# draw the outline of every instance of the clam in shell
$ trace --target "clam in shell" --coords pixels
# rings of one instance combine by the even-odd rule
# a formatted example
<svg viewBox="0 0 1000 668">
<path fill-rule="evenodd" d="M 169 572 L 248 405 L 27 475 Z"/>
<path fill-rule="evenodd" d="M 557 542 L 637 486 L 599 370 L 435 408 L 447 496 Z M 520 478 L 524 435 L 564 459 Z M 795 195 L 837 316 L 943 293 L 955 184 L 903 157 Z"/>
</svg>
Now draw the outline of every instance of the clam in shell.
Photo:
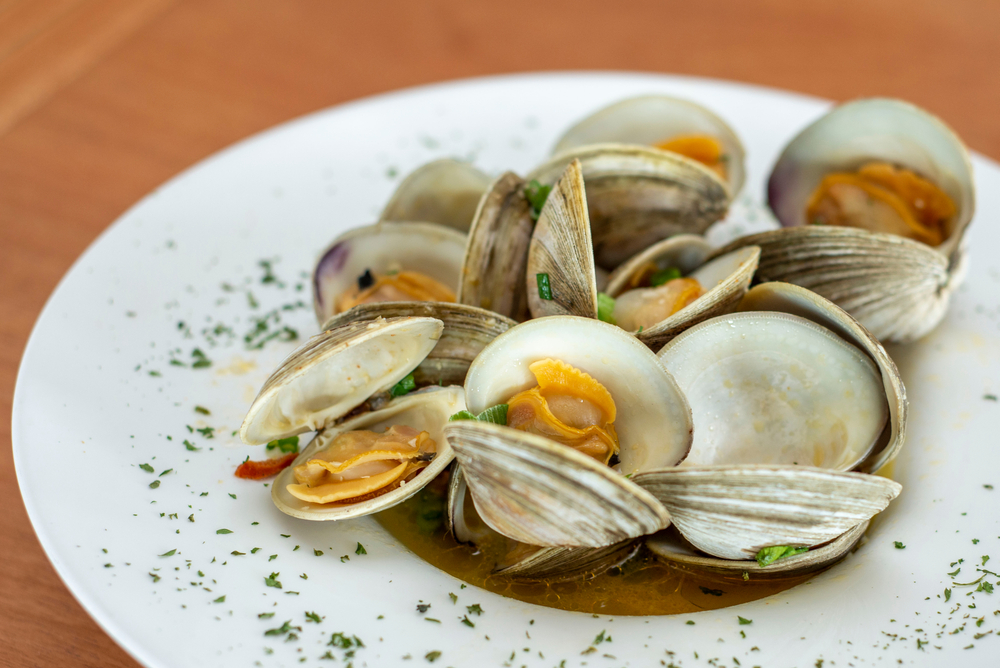
<svg viewBox="0 0 1000 668">
<path fill-rule="evenodd" d="M 515 325 L 514 321 L 491 311 L 461 304 L 437 302 L 380 302 L 359 305 L 346 312 L 334 316 L 323 325 L 324 330 L 335 329 L 350 324 L 402 317 L 416 317 L 431 318 L 441 321 L 443 329 L 435 346 L 413 370 L 415 383 L 419 386 L 432 385 L 461 385 L 464 381 L 469 366 L 483 348 L 497 336 Z"/>
<path fill-rule="evenodd" d="M 384 300 L 420 299 L 454 302 L 465 249 L 465 235 L 453 229 L 432 223 L 388 222 L 353 229 L 341 235 L 322 253 L 313 272 L 313 292 L 315 313 L 320 324 L 355 303 L 360 296 L 359 291 L 378 289 L 378 281 L 388 281 L 387 288 L 394 286 L 394 280 L 403 281 L 385 297 L 375 293 L 366 299 Z"/>
<path fill-rule="evenodd" d="M 746 246 L 709 260 L 711 248 L 702 237 L 691 235 L 679 235 L 660 242 L 631 258 L 616 269 L 609 277 L 605 293 L 617 300 L 613 314 L 616 324 L 634 333 L 639 339 L 653 350 L 659 350 L 674 337 L 693 325 L 712 317 L 725 314 L 735 309 L 748 289 L 760 255 L 759 247 Z M 663 318 L 649 313 L 661 313 L 656 288 L 641 287 L 646 282 L 642 276 L 654 269 L 661 270 L 672 268 L 679 270 L 683 277 L 696 280 L 701 290 L 700 296 Z"/>
<path fill-rule="evenodd" d="M 902 488 L 896 481 L 848 470 L 870 471 L 887 463 L 897 453 L 905 433 L 906 397 L 897 371 L 876 340 L 841 309 L 809 291 L 789 284 L 769 283 L 748 291 L 737 313 L 704 321 L 673 340 L 657 355 L 666 368 L 673 371 L 692 405 L 696 435 L 689 457 L 681 467 L 646 472 L 632 478 L 664 504 L 681 534 L 701 551 L 725 559 L 750 559 L 762 548 L 777 545 L 812 547 L 831 540 L 882 511 Z"/>
<path fill-rule="evenodd" d="M 529 366 L 541 360 L 554 359 L 587 373 L 611 394 L 618 409 L 614 424 L 620 446 L 618 467 L 612 470 L 597 460 L 549 438 L 499 425 L 468 421 L 451 422 L 444 430 L 459 460 L 480 516 L 493 529 L 520 542 L 546 547 L 605 547 L 657 531 L 670 522 L 661 505 L 625 477 L 640 471 L 673 466 L 684 458 L 691 440 L 690 408 L 676 385 L 648 349 L 623 330 L 598 320 L 567 316 L 536 319 L 514 327 L 487 346 L 470 368 L 466 383 L 468 409 L 476 415 L 538 384 Z"/>
<path fill-rule="evenodd" d="M 725 180 L 734 196 L 740 192 L 745 178 L 745 151 L 735 131 L 719 116 L 705 107 L 691 101 L 663 95 L 644 95 L 618 101 L 587 116 L 567 130 L 557 142 L 553 150 L 556 155 L 582 146 L 604 143 L 617 143 L 657 147 L 676 138 L 706 137 L 716 140 L 721 146 L 721 155 L 705 161 L 710 164 L 721 164 Z"/>
<path fill-rule="evenodd" d="M 932 115 L 904 101 L 874 98 L 842 104 L 803 130 L 788 144 L 772 171 L 768 184 L 769 205 L 785 229 L 744 237 L 722 251 L 750 243 L 762 248 L 758 279 L 796 283 L 832 300 L 852 314 L 880 340 L 904 343 L 921 338 L 943 319 L 950 296 L 964 278 L 966 259 L 963 240 L 975 208 L 975 187 L 967 148 L 948 126 Z M 906 216 L 889 212 L 910 208 L 909 195 L 854 200 L 844 199 L 842 206 L 862 228 L 812 224 L 805 216 L 821 183 L 830 173 L 851 174 L 874 162 L 909 171 L 940 189 L 951 201 L 952 210 L 939 233 L 915 223 L 900 226 Z M 905 214 L 913 220 L 922 220 L 921 207 L 931 206 L 919 196 L 912 200 L 915 214 Z M 944 238 L 938 245 L 928 245 L 938 233 Z"/>
<path fill-rule="evenodd" d="M 247 444 L 261 444 L 310 431 L 319 432 L 290 468 L 282 472 L 272 487 L 272 498 L 280 510 L 297 517 L 315 520 L 343 519 L 372 513 L 404 500 L 428 483 L 449 464 L 453 456 L 441 431 L 450 414 L 466 409 L 462 387 L 430 387 L 390 400 L 388 390 L 410 373 L 435 346 L 444 328 L 440 320 L 424 317 L 403 317 L 354 322 L 320 333 L 287 358 L 268 380 L 249 409 L 239 434 Z"/>
</svg>

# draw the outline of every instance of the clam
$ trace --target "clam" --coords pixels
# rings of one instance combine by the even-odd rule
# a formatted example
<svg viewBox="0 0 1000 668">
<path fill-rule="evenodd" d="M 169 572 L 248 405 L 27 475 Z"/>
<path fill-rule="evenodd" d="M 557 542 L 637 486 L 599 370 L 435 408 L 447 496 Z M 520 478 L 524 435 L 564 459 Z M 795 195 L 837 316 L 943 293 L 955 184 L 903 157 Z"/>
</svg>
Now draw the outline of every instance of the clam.
<svg viewBox="0 0 1000 668">
<path fill-rule="evenodd" d="M 729 186 L 713 171 L 701 164 L 677 154 L 649 147 L 621 144 L 597 144 L 574 148 L 554 156 L 531 172 L 526 178 L 547 185 L 554 184 L 574 160 L 579 160 L 586 192 L 595 261 L 598 266 L 609 271 L 634 254 L 667 237 L 682 233 L 701 234 L 713 223 L 725 216 L 732 196 Z"/>
<path fill-rule="evenodd" d="M 378 222 L 395 222 L 416 221 L 436 223 L 464 232 L 468 231 L 481 197 L 490 185 L 490 177 L 467 162 L 450 159 L 439 159 L 419 167 L 404 178 L 384 208 Z"/>
<path fill-rule="evenodd" d="M 524 321 L 530 317 L 527 293 L 522 279 L 526 271 L 529 244 L 535 225 L 532 206 L 525 195 L 526 182 L 512 172 L 506 172 L 493 182 L 479 203 L 469 233 L 457 293 L 457 302 L 490 310 L 518 321 Z"/>
<path fill-rule="evenodd" d="M 272 485 L 272 500 L 280 510 L 296 517 L 313 520 L 335 520 L 369 514 L 390 507 L 416 493 L 452 462 L 452 453 L 441 431 L 449 416 L 464 409 L 464 391 L 459 387 L 430 387 L 403 395 L 410 387 L 398 385 L 435 346 L 443 331 L 443 322 L 422 316 L 355 322 L 320 333 L 287 358 L 264 384 L 241 426 L 240 437 L 247 444 L 261 444 L 311 431 L 319 432 L 308 446 Z"/>
<path fill-rule="evenodd" d="M 348 311 L 334 316 L 322 325 L 324 330 L 335 329 L 351 323 L 367 322 L 402 317 L 418 317 L 431 318 L 441 321 L 443 328 L 436 345 L 413 370 L 414 380 L 418 386 L 438 384 L 449 385 L 463 383 L 469 366 L 483 348 L 497 336 L 517 323 L 492 311 L 462 304 L 438 302 L 379 302 L 358 305 Z"/>
<path fill-rule="evenodd" d="M 448 528 L 458 542 L 478 545 L 503 543 L 504 554 L 493 569 L 495 574 L 515 579 L 528 580 L 544 579 L 550 582 L 560 582 L 590 577 L 621 564 L 633 556 L 641 544 L 639 540 L 632 540 L 602 548 L 540 547 L 514 541 L 494 531 L 479 516 L 470 494 L 460 465 L 456 462 L 453 466 L 449 482 L 446 520 Z"/>
<path fill-rule="evenodd" d="M 691 440 L 690 408 L 677 386 L 648 349 L 623 330 L 594 319 L 556 315 L 522 323 L 493 340 L 470 367 L 465 386 L 469 410 L 477 415 L 500 404 L 507 408 L 502 424 L 460 420 L 447 425 L 444 432 L 457 456 L 479 515 L 492 529 L 519 542 L 537 546 L 603 548 L 655 532 L 670 522 L 661 504 L 627 478 L 642 471 L 674 466 L 684 458 Z M 613 456 L 618 461 L 614 469 L 606 465 Z"/>
<path fill-rule="evenodd" d="M 464 234 L 450 228 L 431 223 L 398 223 L 392 222 L 353 229 L 338 237 L 322 254 L 313 272 L 314 309 L 319 323 L 358 304 L 382 301 L 455 301 L 466 238 Z"/>
<path fill-rule="evenodd" d="M 801 287 L 771 282 L 749 290 L 735 313 L 706 320 L 675 338 L 657 354 L 661 362 L 676 378 L 692 405 L 695 438 L 689 456 L 680 467 L 637 474 L 632 480 L 654 494 L 670 513 L 677 530 L 699 550 L 722 559 L 746 560 L 769 546 L 813 547 L 832 540 L 883 510 L 902 488 L 897 482 L 858 471 L 875 471 L 893 458 L 904 440 L 906 411 L 905 392 L 896 369 L 880 344 L 842 309 Z"/>
<path fill-rule="evenodd" d="M 866 521 L 855 526 L 833 540 L 804 552 L 786 557 L 763 566 L 757 560 L 733 560 L 710 557 L 698 552 L 677 533 L 669 529 L 648 538 L 645 544 L 653 554 L 672 567 L 701 575 L 710 574 L 725 580 L 752 581 L 779 579 L 797 577 L 825 569 L 843 559 L 860 544 L 870 523 Z"/>
<path fill-rule="evenodd" d="M 974 212 L 975 192 L 969 154 L 959 138 L 939 119 L 909 103 L 887 99 L 865 99 L 841 105 L 816 121 L 790 142 L 775 165 L 768 183 L 769 203 L 784 229 L 741 238 L 723 250 L 753 243 L 763 249 L 757 279 L 785 281 L 806 287 L 845 308 L 882 341 L 907 342 L 920 338 L 936 326 L 945 313 L 950 296 L 964 278 L 966 258 L 963 239 Z"/>
<path fill-rule="evenodd" d="M 602 143 L 616 143 L 648 146 L 677 153 L 707 166 L 725 180 L 734 196 L 742 189 L 745 173 L 744 163 L 745 151 L 737 135 L 725 121 L 709 109 L 690 101 L 663 95 L 645 95 L 618 101 L 591 114 L 568 129 L 556 143 L 552 153 L 558 154 L 583 146 Z"/>
<path fill-rule="evenodd" d="M 711 248 L 701 236 L 679 235 L 655 244 L 622 264 L 609 276 L 605 293 L 615 300 L 611 314 L 617 325 L 633 333 L 651 349 L 658 350 L 681 331 L 708 318 L 727 313 L 736 307 L 749 288 L 760 254 L 759 247 L 747 246 L 710 259 Z"/>
</svg>

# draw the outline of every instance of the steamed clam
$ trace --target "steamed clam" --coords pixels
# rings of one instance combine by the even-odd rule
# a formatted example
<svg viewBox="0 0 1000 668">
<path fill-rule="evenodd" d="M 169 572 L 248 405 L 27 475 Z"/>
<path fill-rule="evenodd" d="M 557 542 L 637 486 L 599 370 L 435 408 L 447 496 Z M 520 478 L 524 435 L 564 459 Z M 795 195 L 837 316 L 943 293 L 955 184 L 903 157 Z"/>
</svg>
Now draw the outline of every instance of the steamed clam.
<svg viewBox="0 0 1000 668">
<path fill-rule="evenodd" d="M 786 281 L 806 287 L 845 308 L 882 341 L 910 342 L 928 333 L 943 318 L 950 296 L 964 278 L 966 258 L 963 239 L 975 209 L 975 192 L 968 152 L 958 137 L 942 121 L 909 103 L 887 99 L 865 99 L 841 105 L 805 129 L 790 142 L 775 165 L 768 184 L 769 203 L 784 229 L 753 235 L 733 242 L 726 250 L 751 243 L 763 249 L 757 279 Z"/>
<path fill-rule="evenodd" d="M 307 447 L 272 485 L 272 498 L 279 509 L 298 518 L 315 520 L 340 519 L 372 513 L 405 500 L 447 467 L 453 457 L 441 430 L 449 415 L 464 408 L 464 391 L 458 387 L 431 387 L 403 396 L 396 387 L 435 346 L 442 333 L 443 323 L 433 318 L 403 317 L 353 323 L 318 334 L 292 355 L 270 377 L 251 406 L 240 430 L 241 439 L 248 444 L 260 444 L 310 431 L 319 432 Z"/>
<path fill-rule="evenodd" d="M 322 254 L 313 272 L 314 309 L 320 323 L 359 304 L 389 301 L 430 301 L 455 302 L 465 244 L 465 235 L 453 229 L 430 223 L 401 223 L 391 222 L 353 229 L 339 236 Z"/>
<path fill-rule="evenodd" d="M 649 146 L 686 157 L 707 167 L 727 183 L 734 196 L 741 190 L 744 179 L 744 149 L 736 133 L 723 119 L 708 109 L 691 101 L 663 95 L 645 95 L 618 101 L 591 114 L 575 124 L 560 137 L 552 152 L 556 155 L 575 148 L 592 144 L 615 143 Z"/>
</svg>

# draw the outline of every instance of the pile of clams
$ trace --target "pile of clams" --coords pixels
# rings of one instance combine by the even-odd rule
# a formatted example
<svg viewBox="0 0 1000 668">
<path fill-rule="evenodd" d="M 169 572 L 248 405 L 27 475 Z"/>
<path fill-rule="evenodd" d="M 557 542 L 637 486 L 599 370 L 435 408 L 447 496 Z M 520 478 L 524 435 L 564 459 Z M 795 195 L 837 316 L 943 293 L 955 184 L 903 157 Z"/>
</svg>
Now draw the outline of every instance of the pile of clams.
<svg viewBox="0 0 1000 668">
<path fill-rule="evenodd" d="M 702 234 L 724 216 L 745 178 L 743 146 L 719 116 L 689 101 L 648 95 L 617 103 L 580 120 L 558 141 L 552 156 L 524 177 L 509 171 L 493 179 L 462 161 L 440 160 L 418 169 L 402 182 L 376 224 L 343 233 L 322 253 L 313 273 L 314 308 L 322 331 L 289 357 L 264 384 L 239 433 L 251 445 L 315 431 L 312 441 L 271 486 L 273 502 L 284 513 L 307 520 L 338 520 L 374 513 L 404 501 L 440 475 L 448 480 L 447 528 L 459 543 L 502 540 L 508 548 L 496 571 L 517 578 L 571 579 L 599 573 L 630 558 L 643 545 L 667 564 L 726 577 L 765 578 L 807 573 L 833 564 L 855 548 L 871 520 L 901 492 L 901 485 L 876 473 L 895 458 L 906 436 L 907 401 L 900 375 L 879 340 L 908 341 L 927 333 L 940 319 L 965 266 L 962 238 L 972 216 L 974 194 L 968 155 L 946 125 L 910 104 L 891 100 L 863 100 L 839 106 L 795 137 L 780 156 L 768 183 L 768 201 L 783 228 L 712 248 Z"/>
</svg>

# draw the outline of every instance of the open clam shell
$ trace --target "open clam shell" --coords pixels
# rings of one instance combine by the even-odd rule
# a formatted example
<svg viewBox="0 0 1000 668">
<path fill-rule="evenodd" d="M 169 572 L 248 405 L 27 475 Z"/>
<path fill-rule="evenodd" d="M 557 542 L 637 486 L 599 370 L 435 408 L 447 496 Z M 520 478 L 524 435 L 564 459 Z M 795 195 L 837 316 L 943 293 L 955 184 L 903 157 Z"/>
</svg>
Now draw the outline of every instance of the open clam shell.
<svg viewBox="0 0 1000 668">
<path fill-rule="evenodd" d="M 470 368 L 466 383 L 468 409 L 477 414 L 537 384 L 529 365 L 545 358 L 557 359 L 589 374 L 608 390 L 618 406 L 615 426 L 621 446 L 617 471 L 548 438 L 497 425 L 473 422 L 454 422 L 445 430 L 460 462 L 480 516 L 494 529 L 521 542 L 539 546 L 604 547 L 646 534 L 669 522 L 669 517 L 657 503 L 625 477 L 639 471 L 674 466 L 684 458 L 691 444 L 690 408 L 670 375 L 659 365 L 651 351 L 622 329 L 597 320 L 565 316 L 537 319 L 515 326 L 486 347 Z"/>
<path fill-rule="evenodd" d="M 468 231 L 480 199 L 489 186 L 491 180 L 488 175 L 466 162 L 447 158 L 433 161 L 419 167 L 404 178 L 382 211 L 379 222 L 418 221 L 436 223 L 464 232 Z"/>
<path fill-rule="evenodd" d="M 572 160 L 552 189 L 541 211 L 528 247 L 526 285 L 528 304 L 532 317 L 567 315 L 596 318 L 598 312 L 596 279 L 586 196 L 580 161 Z M 541 294 L 539 276 L 546 276 L 551 289 L 548 299 Z"/>
<path fill-rule="evenodd" d="M 740 305 L 739 311 L 777 311 L 802 317 L 824 327 L 861 350 L 874 362 L 878 369 L 888 408 L 889 416 L 881 435 L 867 457 L 854 468 L 859 471 L 874 473 L 894 459 L 905 441 L 908 406 L 905 388 L 897 367 L 878 340 L 847 312 L 824 298 L 804 288 L 790 284 L 774 282 L 756 286 L 749 291 Z"/>
<path fill-rule="evenodd" d="M 488 423 L 460 421 L 447 424 L 445 432 L 464 472 L 477 509 L 485 522 L 496 531 L 517 541 L 532 545 L 556 547 L 603 547 L 660 530 L 669 524 L 670 518 L 656 499 L 621 475 L 591 458 L 543 437 Z"/>
<path fill-rule="evenodd" d="M 527 293 L 523 279 L 526 274 L 528 248 L 535 225 L 530 204 L 524 195 L 525 181 L 513 173 L 507 172 L 494 181 L 480 202 L 470 229 L 458 289 L 457 302 L 491 310 L 518 321 L 527 320 L 530 316 Z"/>
<path fill-rule="evenodd" d="M 486 525 L 478 514 L 464 478 L 461 466 L 455 461 L 449 481 L 446 522 L 455 539 L 462 543 L 477 545 L 498 540 L 507 540 L 508 552 L 499 560 L 494 570 L 495 574 L 516 579 L 531 580 L 544 579 L 549 582 L 561 582 L 590 577 L 620 564 L 634 555 L 640 544 L 639 540 L 629 540 L 619 544 L 601 548 L 538 547 L 521 543 L 505 538 Z"/>
<path fill-rule="evenodd" d="M 845 308 L 880 339 L 902 343 L 918 339 L 939 324 L 951 294 L 963 278 L 965 259 L 963 239 L 975 208 L 975 187 L 967 148 L 948 126 L 929 113 L 903 101 L 877 98 L 854 101 L 837 107 L 801 132 L 788 145 L 775 165 L 768 183 L 769 204 L 785 230 L 747 237 L 732 244 L 754 244 L 762 247 L 760 279 L 790 282 L 809 288 Z M 934 247 L 892 235 L 859 229 L 811 225 L 805 219 L 808 200 L 824 176 L 832 172 L 852 172 L 869 161 L 879 161 L 912 170 L 940 187 L 955 203 L 956 213 L 946 222 L 943 243 Z"/>
<path fill-rule="evenodd" d="M 632 479 L 653 494 L 669 511 L 674 524 L 686 539 L 700 550 L 719 558 L 746 560 L 753 558 L 762 548 L 775 545 L 812 547 L 832 540 L 884 510 L 902 489 L 900 483 L 878 476 L 805 467 L 754 465 L 679 468 L 638 474 Z"/>
<path fill-rule="evenodd" d="M 295 460 L 291 466 L 282 471 L 271 486 L 272 499 L 278 509 L 287 514 L 302 519 L 317 521 L 341 520 L 375 513 L 400 503 L 415 494 L 440 473 L 452 462 L 453 455 L 442 430 L 450 415 L 465 408 L 463 390 L 459 387 L 430 387 L 392 400 L 381 409 L 360 414 L 319 433 Z M 295 484 L 294 467 L 307 462 L 334 441 L 336 437 L 348 431 L 365 430 L 379 432 L 396 425 L 405 425 L 428 433 L 435 442 L 437 450 L 433 460 L 411 480 L 373 498 L 357 502 L 313 503 L 298 498 L 288 490 L 289 485 Z"/>
<path fill-rule="evenodd" d="M 675 568 L 701 575 L 708 573 L 725 580 L 744 581 L 744 576 L 751 581 L 791 578 L 810 574 L 827 568 L 843 559 L 859 545 L 869 525 L 867 521 L 855 526 L 831 541 L 799 554 L 783 558 L 763 567 L 755 560 L 731 560 L 707 556 L 692 549 L 681 537 L 668 530 L 647 538 L 645 544 L 657 558 Z"/>
<path fill-rule="evenodd" d="M 628 290 L 632 277 L 652 263 L 662 269 L 673 267 L 680 269 L 684 276 L 696 279 L 706 292 L 679 311 L 655 324 L 634 332 L 639 339 L 653 350 L 658 350 L 682 331 L 709 318 L 727 313 L 735 309 L 748 289 L 760 256 L 760 249 L 754 246 L 745 246 L 709 260 L 710 247 L 701 236 L 680 235 L 655 244 L 622 264 L 611 274 L 605 292 L 615 299 Z"/>
<path fill-rule="evenodd" d="M 512 320 L 491 311 L 461 304 L 438 302 L 381 302 L 359 305 L 346 312 L 334 316 L 323 325 L 324 330 L 335 329 L 350 323 L 371 322 L 376 320 L 403 317 L 415 317 L 432 318 L 442 322 L 443 329 L 436 345 L 413 371 L 415 383 L 419 386 L 436 384 L 449 385 L 463 383 L 469 366 L 483 348 L 497 336 L 517 324 Z"/>
<path fill-rule="evenodd" d="M 755 279 L 759 281 L 778 281 L 795 284 L 818 294 L 845 309 L 881 341 L 904 343 L 918 339 L 933 329 L 944 316 L 952 294 L 964 279 L 967 256 L 961 246 L 948 258 L 936 250 L 918 242 L 888 234 L 835 226 L 803 226 L 765 232 L 738 239 L 716 252 L 720 255 L 748 245 L 758 246 L 761 250 L 761 258 Z"/>
<path fill-rule="evenodd" d="M 713 223 L 725 216 L 731 199 L 731 190 L 714 172 L 700 164 L 676 154 L 652 148 L 620 144 L 601 144 L 578 147 L 555 156 L 532 171 L 526 178 L 551 185 L 559 179 L 572 161 L 579 160 L 584 181 L 596 264 L 609 271 L 634 254 L 667 237 L 683 233 L 701 234 Z"/>
<path fill-rule="evenodd" d="M 240 438 L 246 444 L 263 444 L 274 440 L 321 429 L 347 414 L 377 392 L 389 389 L 414 369 L 435 346 L 443 331 L 443 323 L 433 318 L 407 317 L 355 323 L 320 333 L 290 355 L 265 383 L 248 411 L 240 430 Z"/>
<path fill-rule="evenodd" d="M 337 298 L 357 284 L 358 279 L 367 271 L 380 275 L 406 270 L 419 272 L 456 292 L 465 250 L 466 236 L 453 229 L 432 223 L 388 222 L 353 229 L 341 235 L 322 253 L 313 272 L 314 309 L 319 323 L 324 323 L 337 312 Z"/>
<path fill-rule="evenodd" d="M 727 182 L 734 196 L 741 190 L 745 175 L 745 150 L 734 130 L 723 119 L 707 108 L 691 101 L 663 95 L 644 95 L 619 101 L 590 114 L 567 130 L 557 142 L 552 154 L 558 154 L 583 146 L 602 143 L 616 143 L 652 146 L 675 137 L 685 135 L 707 135 L 716 139 L 724 146 Z"/>
</svg>

